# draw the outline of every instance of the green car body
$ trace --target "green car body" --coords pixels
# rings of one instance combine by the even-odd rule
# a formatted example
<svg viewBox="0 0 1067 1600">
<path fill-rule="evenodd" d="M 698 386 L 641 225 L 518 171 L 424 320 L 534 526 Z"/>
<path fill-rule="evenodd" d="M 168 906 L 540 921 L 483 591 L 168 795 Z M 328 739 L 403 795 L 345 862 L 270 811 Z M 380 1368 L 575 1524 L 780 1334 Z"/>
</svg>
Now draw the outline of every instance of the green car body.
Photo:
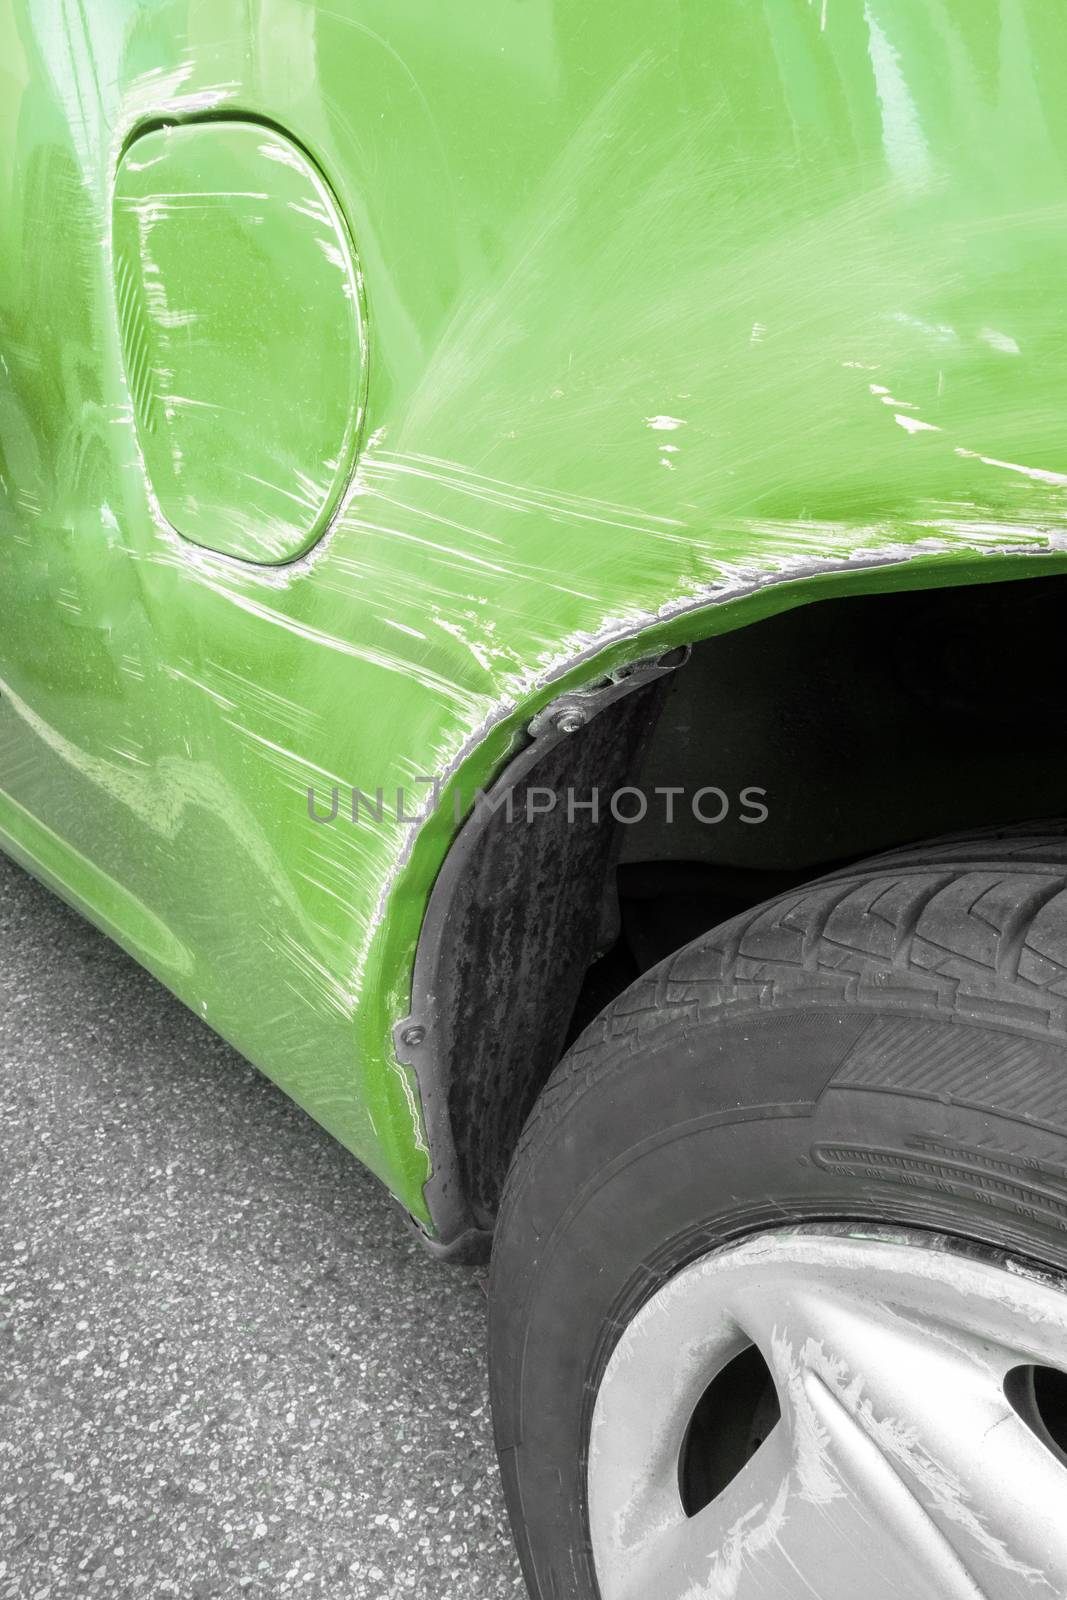
<svg viewBox="0 0 1067 1600">
<path fill-rule="evenodd" d="M 424 1092 L 393 1031 L 411 1012 L 414 958 L 431 891 L 474 794 L 506 767 L 540 709 L 616 668 L 830 595 L 966 584 L 1066 570 L 1067 65 L 1061 0 L 570 0 L 2 0 L 0 41 L 0 844 L 80 907 L 369 1165 L 432 1235 Z M 343 817 L 352 788 L 386 800 Z M 336 788 L 343 815 L 318 821 Z"/>
</svg>

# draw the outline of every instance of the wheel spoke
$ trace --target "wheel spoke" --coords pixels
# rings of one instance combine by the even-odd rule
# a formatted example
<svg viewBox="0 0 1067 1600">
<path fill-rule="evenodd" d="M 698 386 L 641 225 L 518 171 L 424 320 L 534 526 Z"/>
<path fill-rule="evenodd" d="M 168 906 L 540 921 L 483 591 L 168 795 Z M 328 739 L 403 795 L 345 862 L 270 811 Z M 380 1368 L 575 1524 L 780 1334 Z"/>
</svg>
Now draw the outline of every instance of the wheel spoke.
<svg viewBox="0 0 1067 1600">
<path fill-rule="evenodd" d="M 1065 1363 L 1067 1296 L 1057 1287 L 1001 1267 L 894 1239 L 853 1239 L 799 1230 L 710 1257 L 681 1274 L 629 1327 L 607 1370 L 598 1401 L 590 1463 L 590 1522 L 603 1600 L 918 1600 L 1026 1600 L 1067 1594 L 1067 1465 L 1015 1410 L 1005 1394 L 1004 1377 L 1015 1365 Z M 783 1415 L 761 1447 L 718 1496 L 691 1518 L 684 1511 L 677 1480 L 686 1427 L 702 1388 L 694 1369 L 703 1360 L 705 1384 L 748 1339 L 758 1344 L 774 1376 Z"/>
<path fill-rule="evenodd" d="M 846 1483 L 876 1504 L 899 1505 L 902 1537 L 925 1539 L 933 1565 L 950 1552 L 972 1586 L 959 1592 L 1001 1596 L 1067 1593 L 1067 1469 L 1016 1413 L 1005 1394 L 1004 1379 L 1011 1366 L 1032 1358 L 1028 1350 L 1006 1348 L 997 1329 L 982 1341 L 970 1326 L 944 1322 L 922 1326 L 911 1313 L 883 1304 L 846 1302 L 830 1294 L 820 1297 L 805 1290 L 779 1297 L 780 1330 L 771 1338 L 780 1389 L 794 1413 L 794 1427 L 801 1436 L 817 1425 L 849 1459 Z M 954 1594 L 945 1575 L 941 1593 Z"/>
<path fill-rule="evenodd" d="M 615 1600 L 691 1600 L 729 1595 L 730 1600 L 790 1600 L 810 1594 L 826 1600 L 890 1600 L 927 1594 L 940 1600 L 979 1600 L 979 1592 L 945 1541 L 872 1444 L 864 1438 L 831 1394 L 810 1373 L 806 1382 L 810 1420 L 800 1438 L 783 1418 L 752 1460 L 720 1496 L 694 1517 L 686 1519 L 679 1506 L 672 1520 L 649 1531 L 642 1545 L 621 1550 L 617 1573 L 604 1590 Z M 806 1446 L 813 1423 L 822 1436 L 817 1461 Z"/>
<path fill-rule="evenodd" d="M 788 1438 L 781 1424 L 774 1429 L 744 1473 L 719 1498 L 694 1517 L 686 1517 L 680 1498 L 658 1525 L 644 1520 L 639 1538 L 632 1544 L 619 1543 L 618 1558 L 612 1573 L 601 1573 L 602 1588 L 616 1600 L 687 1600 L 690 1596 L 721 1593 L 741 1596 L 740 1579 L 758 1555 L 775 1543 L 790 1493 L 791 1463 Z M 768 1600 L 778 1600 L 779 1590 L 767 1589 Z"/>
</svg>

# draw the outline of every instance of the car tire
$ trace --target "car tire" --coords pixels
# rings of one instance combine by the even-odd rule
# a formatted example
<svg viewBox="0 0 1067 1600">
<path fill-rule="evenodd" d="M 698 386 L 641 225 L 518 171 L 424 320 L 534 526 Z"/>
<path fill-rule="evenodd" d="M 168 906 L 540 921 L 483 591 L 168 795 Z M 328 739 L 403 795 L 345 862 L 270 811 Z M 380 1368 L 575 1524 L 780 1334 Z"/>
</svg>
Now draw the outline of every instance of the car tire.
<svg viewBox="0 0 1067 1600">
<path fill-rule="evenodd" d="M 1067 831 L 1059 822 L 936 842 L 855 865 L 741 915 L 684 947 L 631 985 L 580 1037 L 544 1088 L 515 1153 L 500 1212 L 490 1275 L 490 1365 L 494 1422 L 505 1492 L 527 1582 L 536 1600 L 617 1600 L 645 1588 L 651 1600 L 721 1591 L 655 1571 L 634 1589 L 599 1555 L 591 1515 L 591 1439 L 605 1377 L 642 1313 L 697 1271 L 745 1263 L 729 1252 L 769 1250 L 787 1262 L 782 1303 L 837 1250 L 834 1283 L 815 1307 L 868 1295 L 856 1253 L 890 1250 L 890 1274 L 907 1254 L 915 1304 L 895 1322 L 924 1324 L 915 1370 L 960 1311 L 965 1276 L 971 1301 L 992 1306 L 1005 1282 L 1061 1296 L 1057 1273 L 1067 1272 Z M 940 1552 L 985 1594 L 1041 1593 L 984 1553 L 906 1458 L 889 1460 L 890 1476 Z M 811 1596 L 807 1578 L 764 1574 L 746 1542 L 722 1595 Z M 824 1375 L 811 1378 L 871 1441 L 868 1395 L 878 1384 L 857 1371 L 850 1391 Z M 1067 1366 L 1067 1316 L 1019 1371 Z M 1035 1440 L 1044 1423 L 1013 1401 L 1012 1414 Z M 880 1594 L 857 1567 L 840 1592 Z M 658 1332 L 665 1361 L 675 1339 L 666 1313 Z M 929 1592 L 956 1593 L 944 1572 L 928 1581 Z M 956 1342 L 1019 1339 L 972 1330 Z M 927 1583 L 921 1565 L 908 1582 L 913 1600 Z M 946 1281 L 922 1306 L 924 1277 Z M 903 1510 L 896 1548 L 913 1542 Z M 612 1525 L 618 1533 L 630 1512 L 620 1502 Z M 816 1592 L 835 1600 L 839 1590 L 828 1579 Z M 665 1446 L 678 1452 L 678 1416 Z M 775 1352 L 760 1346 L 776 1383 Z M 1049 1573 L 1067 1553 L 1046 1551 Z M 655 1426 L 648 1452 L 663 1444 Z M 936 1384 L 924 1404 L 937 1410 Z"/>
</svg>

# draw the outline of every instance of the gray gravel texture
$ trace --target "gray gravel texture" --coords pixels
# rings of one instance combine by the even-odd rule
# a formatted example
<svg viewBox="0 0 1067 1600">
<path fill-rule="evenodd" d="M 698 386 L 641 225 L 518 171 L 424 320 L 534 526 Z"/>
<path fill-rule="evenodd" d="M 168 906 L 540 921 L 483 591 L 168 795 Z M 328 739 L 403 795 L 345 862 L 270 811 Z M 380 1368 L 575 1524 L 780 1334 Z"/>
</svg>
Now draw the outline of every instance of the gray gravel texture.
<svg viewBox="0 0 1067 1600">
<path fill-rule="evenodd" d="M 481 1275 L 428 1260 L 379 1186 L 354 1159 L 103 936 L 0 856 L 0 1598 L 54 1600 L 68 1596 L 272 1596 L 516 1600 L 524 1593 L 508 1535 L 492 1449 L 484 1365 L 485 1293 Z"/>
</svg>

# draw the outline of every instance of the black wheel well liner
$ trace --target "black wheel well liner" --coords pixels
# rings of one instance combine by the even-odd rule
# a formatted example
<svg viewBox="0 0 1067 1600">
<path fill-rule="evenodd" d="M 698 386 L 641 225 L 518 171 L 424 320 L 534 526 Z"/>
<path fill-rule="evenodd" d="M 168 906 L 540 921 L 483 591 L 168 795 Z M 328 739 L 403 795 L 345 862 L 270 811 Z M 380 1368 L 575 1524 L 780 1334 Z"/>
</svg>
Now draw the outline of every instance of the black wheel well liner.
<svg viewBox="0 0 1067 1600">
<path fill-rule="evenodd" d="M 603 885 L 609 874 L 615 833 L 579 802 L 594 787 L 609 793 L 631 773 L 656 719 L 664 680 L 689 654 L 682 648 L 633 664 L 582 690 L 563 695 L 532 719 L 528 742 L 484 795 L 478 795 L 435 883 L 420 936 L 413 981 L 411 1013 L 393 1029 L 397 1055 L 417 1076 L 433 1171 L 424 1191 L 437 1234 L 434 1248 L 453 1257 L 480 1253 L 480 1240 L 489 1234 L 507 1163 L 538 1089 L 558 1059 L 584 975 L 596 950 Z M 550 810 L 532 796 L 537 789 L 557 797 Z"/>
</svg>

